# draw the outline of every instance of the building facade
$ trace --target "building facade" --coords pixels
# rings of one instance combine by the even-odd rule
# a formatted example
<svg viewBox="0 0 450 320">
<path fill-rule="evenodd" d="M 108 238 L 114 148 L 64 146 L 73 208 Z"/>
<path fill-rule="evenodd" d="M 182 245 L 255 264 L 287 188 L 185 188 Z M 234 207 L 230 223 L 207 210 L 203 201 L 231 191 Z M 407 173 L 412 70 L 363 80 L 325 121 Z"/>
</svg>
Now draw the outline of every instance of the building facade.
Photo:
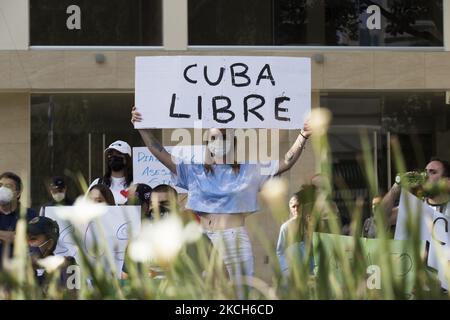
<svg viewBox="0 0 450 320">
<path fill-rule="evenodd" d="M 337 179 L 345 182 L 346 191 L 334 196 L 345 212 L 345 203 L 360 198 L 368 200 L 368 189 L 358 162 L 362 153 L 360 133 L 367 132 L 375 162 L 374 170 L 380 192 L 386 191 L 393 181 L 394 169 L 390 141 L 394 136 L 398 139 L 410 169 L 421 168 L 433 154 L 450 160 L 450 151 L 447 142 L 450 137 L 450 6 L 449 1 L 403 1 L 380 0 L 376 1 L 208 0 L 141 0 L 137 1 L 109 0 L 0 0 L 0 148 L 0 171 L 16 171 L 26 182 L 25 197 L 34 208 L 46 201 L 45 178 L 57 174 L 67 176 L 74 191 L 78 185 L 77 174 L 81 173 L 89 181 L 102 174 L 104 167 L 103 151 L 108 144 L 117 139 L 127 140 L 133 146 L 141 146 L 142 142 L 129 121 L 130 109 L 134 102 L 134 61 L 136 56 L 181 55 L 228 55 L 312 57 L 312 107 L 327 107 L 333 112 L 333 119 L 329 135 L 333 158 L 333 170 Z M 308 147 L 299 162 L 286 176 L 292 192 L 309 180 L 316 170 L 312 148 Z M 265 228 L 267 237 L 275 245 L 280 223 L 265 212 L 249 218 L 249 224 Z M 257 275 L 270 280 L 268 264 L 270 259 L 264 252 L 262 241 L 254 240 Z M 284 154 L 299 132 L 284 131 L 280 137 L 280 153 Z M 169 144 L 170 130 L 161 130 L 163 143 Z"/>
</svg>

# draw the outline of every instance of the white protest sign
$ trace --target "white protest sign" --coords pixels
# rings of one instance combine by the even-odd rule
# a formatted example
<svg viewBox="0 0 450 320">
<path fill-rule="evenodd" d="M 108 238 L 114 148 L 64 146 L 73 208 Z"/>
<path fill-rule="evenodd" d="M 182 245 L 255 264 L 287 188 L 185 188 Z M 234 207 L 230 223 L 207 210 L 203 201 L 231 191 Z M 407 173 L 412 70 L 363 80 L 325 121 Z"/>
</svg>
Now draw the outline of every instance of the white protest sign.
<svg viewBox="0 0 450 320">
<path fill-rule="evenodd" d="M 449 218 L 437 212 L 433 215 L 433 221 L 431 231 L 431 238 L 429 250 L 428 254 L 427 265 L 437 270 L 438 270 L 438 277 L 441 282 L 443 288 L 448 289 L 448 282 L 446 278 L 445 274 L 448 270 L 450 258 L 450 239 L 448 230 L 449 222 Z"/>
<path fill-rule="evenodd" d="M 408 218 L 416 221 L 420 223 L 421 235 L 421 240 L 425 240 L 429 246 L 427 261 L 427 265 L 437 270 L 439 279 L 443 288 L 448 289 L 448 282 L 445 276 L 448 268 L 448 263 L 450 260 L 450 247 L 449 224 L 449 218 L 434 209 L 410 193 L 402 190 L 399 207 L 395 233 L 395 239 L 400 240 L 409 239 L 407 226 Z"/>
<path fill-rule="evenodd" d="M 344 280 L 345 275 L 342 258 L 338 253 L 342 249 L 345 256 L 352 265 L 357 257 L 362 265 L 366 264 L 367 267 L 379 266 L 384 258 L 389 258 L 393 266 L 391 271 L 395 281 L 404 281 L 403 291 L 409 296 L 414 288 L 416 276 L 416 258 L 414 252 L 407 241 L 393 240 L 388 240 L 384 245 L 382 239 L 374 239 L 360 238 L 355 243 L 355 237 L 313 232 L 313 251 L 315 267 L 318 273 L 322 258 L 328 265 L 329 278 L 333 277 L 338 285 L 342 285 Z M 355 255 L 357 242 L 363 256 Z M 420 253 L 424 251 L 425 242 L 423 240 L 419 246 Z M 388 279 L 380 279 L 380 290 L 384 288 L 383 282 Z"/>
<path fill-rule="evenodd" d="M 106 272 L 110 270 L 106 255 L 109 254 L 113 261 L 117 272 L 116 275 L 120 277 L 125 255 L 125 251 L 128 243 L 129 235 L 134 236 L 139 233 L 141 224 L 141 217 L 140 206 L 108 206 L 107 212 L 97 220 L 101 227 L 93 221 L 76 229 L 81 238 L 82 245 L 82 249 L 87 255 L 92 263 L 102 263 Z M 80 258 L 78 250 L 72 237 L 73 232 L 75 227 L 68 222 L 59 218 L 56 213 L 57 207 L 46 207 L 45 216 L 54 220 L 58 223 L 60 230 L 60 236 L 55 251 L 55 255 L 68 256 L 73 256 L 78 262 Z M 93 246 L 96 241 L 100 242 L 103 238 L 103 233 L 106 241 L 106 246 L 99 250 L 99 256 L 94 253 Z"/>
<path fill-rule="evenodd" d="M 175 187 L 179 193 L 185 193 L 188 192 L 184 189 L 174 186 L 171 179 L 171 171 L 163 165 L 149 150 L 147 147 L 133 147 L 133 175 L 134 183 L 144 183 L 153 188 L 160 184 L 166 184 Z M 173 147 L 169 146 L 164 148 L 171 154 L 174 161 L 182 161 L 185 163 L 202 163 L 204 156 L 204 146 L 198 145 L 194 146 L 175 146 Z"/>
<path fill-rule="evenodd" d="M 430 241 L 431 238 L 430 233 L 430 228 L 432 223 L 433 215 L 435 211 L 429 206 L 425 203 L 410 193 L 402 190 L 400 200 L 395 232 L 394 238 L 397 240 L 406 240 L 410 238 L 407 229 L 408 214 L 412 215 L 410 219 L 414 219 L 414 221 L 420 221 L 421 227 L 421 239 L 423 240 Z"/>
<path fill-rule="evenodd" d="M 254 128 L 301 129 L 311 109 L 311 58 L 260 56 L 159 56 L 155 57 L 137 57 L 135 75 L 135 104 L 144 121 L 135 123 L 135 128 Z"/>
</svg>

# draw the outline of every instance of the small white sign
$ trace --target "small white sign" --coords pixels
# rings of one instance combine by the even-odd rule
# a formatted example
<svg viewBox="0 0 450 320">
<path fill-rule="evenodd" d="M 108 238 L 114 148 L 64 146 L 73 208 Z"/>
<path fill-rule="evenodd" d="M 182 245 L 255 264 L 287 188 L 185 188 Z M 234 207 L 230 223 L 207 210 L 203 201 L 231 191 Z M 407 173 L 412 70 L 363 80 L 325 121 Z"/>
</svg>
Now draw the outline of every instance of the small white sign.
<svg viewBox="0 0 450 320">
<path fill-rule="evenodd" d="M 172 182 L 170 170 L 163 165 L 149 150 L 147 147 L 133 147 L 133 179 L 134 183 L 144 183 L 153 188 L 160 184 L 165 184 L 173 186 L 179 193 L 184 193 L 188 192 L 184 189 L 174 186 Z M 174 161 L 182 161 L 185 163 L 203 163 L 205 147 L 201 145 L 196 146 L 168 146 L 164 148 L 171 154 Z"/>
</svg>

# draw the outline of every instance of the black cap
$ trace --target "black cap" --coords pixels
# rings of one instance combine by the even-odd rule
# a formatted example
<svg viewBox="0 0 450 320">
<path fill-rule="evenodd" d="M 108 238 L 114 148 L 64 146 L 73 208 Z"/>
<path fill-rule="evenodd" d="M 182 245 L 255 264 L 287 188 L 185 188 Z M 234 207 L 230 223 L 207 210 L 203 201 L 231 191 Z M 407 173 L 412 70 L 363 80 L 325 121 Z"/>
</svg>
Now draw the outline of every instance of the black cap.
<svg viewBox="0 0 450 320">
<path fill-rule="evenodd" d="M 59 235 L 59 227 L 56 221 L 44 216 L 38 216 L 29 221 L 27 231 L 27 235 L 37 235 L 44 234 L 48 236 L 49 238 L 53 239 L 57 242 Z"/>
<path fill-rule="evenodd" d="M 150 198 L 152 190 L 152 188 L 146 184 L 141 183 L 137 184 L 137 185 L 135 193 L 137 197 L 141 203 L 150 203 Z"/>
<path fill-rule="evenodd" d="M 66 187 L 66 185 L 64 179 L 62 177 L 56 176 L 57 177 L 53 177 L 51 181 L 50 186 L 52 188 L 62 189 Z"/>
</svg>

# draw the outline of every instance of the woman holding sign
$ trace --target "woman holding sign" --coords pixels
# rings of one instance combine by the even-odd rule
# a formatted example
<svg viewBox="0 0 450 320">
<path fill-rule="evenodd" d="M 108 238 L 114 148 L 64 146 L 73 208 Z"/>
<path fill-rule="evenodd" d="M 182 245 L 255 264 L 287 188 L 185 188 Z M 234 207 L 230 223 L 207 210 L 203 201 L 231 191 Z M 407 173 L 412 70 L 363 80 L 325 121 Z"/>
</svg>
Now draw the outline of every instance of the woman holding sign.
<svg viewBox="0 0 450 320">
<path fill-rule="evenodd" d="M 192 210 L 200 216 L 201 223 L 208 236 L 216 247 L 222 250 L 225 265 L 231 277 L 239 282 L 240 275 L 253 276 L 254 270 L 252 247 L 245 227 L 245 218 L 250 214 L 259 210 L 257 195 L 262 184 L 270 178 L 289 170 L 299 158 L 308 138 L 312 132 L 307 122 L 295 142 L 286 154 L 284 161 L 272 161 L 267 166 L 255 163 L 244 163 L 238 164 L 235 160 L 227 161 L 227 159 L 234 159 L 233 151 L 234 139 L 233 130 L 217 129 L 210 129 L 208 134 L 207 157 L 203 164 L 175 163 L 170 155 L 162 146 L 149 129 L 139 129 L 142 139 L 153 155 L 171 171 L 176 185 L 188 190 L 187 208 Z M 143 121 L 141 115 L 133 106 L 131 123 Z"/>
</svg>

